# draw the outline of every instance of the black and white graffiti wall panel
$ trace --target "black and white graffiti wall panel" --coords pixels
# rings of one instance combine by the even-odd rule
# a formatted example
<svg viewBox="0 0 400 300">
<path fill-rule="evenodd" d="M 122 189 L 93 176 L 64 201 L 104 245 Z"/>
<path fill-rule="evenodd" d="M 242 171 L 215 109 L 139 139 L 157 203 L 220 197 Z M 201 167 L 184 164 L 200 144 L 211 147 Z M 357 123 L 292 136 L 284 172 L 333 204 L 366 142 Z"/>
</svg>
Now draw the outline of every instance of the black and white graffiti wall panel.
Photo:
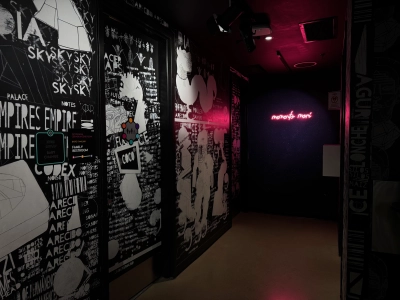
<svg viewBox="0 0 400 300">
<path fill-rule="evenodd" d="M 0 2 L 0 299 L 98 299 L 100 283 L 99 276 L 99 204 L 98 199 L 99 153 L 94 144 L 98 118 L 97 110 L 98 104 L 94 89 L 96 85 L 96 25 L 98 16 L 93 1 L 65 0 L 15 0 Z"/>
<path fill-rule="evenodd" d="M 241 153 L 240 149 L 241 133 L 241 114 L 240 110 L 241 96 L 241 81 L 236 75 L 232 74 L 231 106 L 231 124 L 232 146 L 232 172 L 231 181 L 232 199 L 238 198 L 240 194 L 240 183 Z"/>
<path fill-rule="evenodd" d="M 137 259 L 161 245 L 161 216 L 160 159 L 161 155 L 160 138 L 160 100 L 158 96 L 158 59 L 157 42 L 146 36 L 138 33 L 125 25 L 106 18 L 104 54 L 106 111 L 107 169 L 107 187 L 109 232 L 109 271 L 113 277 L 132 267 Z"/>
<path fill-rule="evenodd" d="M 229 76 L 228 72 L 224 74 L 221 68 L 210 62 L 199 53 L 197 48 L 190 44 L 188 39 L 179 33 L 176 43 L 176 58 L 177 70 L 176 81 L 175 114 L 176 161 L 177 217 L 178 229 L 177 234 L 178 244 L 176 256 L 178 264 L 194 251 L 222 225 L 228 222 L 229 210 L 228 194 L 230 161 L 229 126 L 229 96 L 219 82 L 222 76 Z"/>
</svg>

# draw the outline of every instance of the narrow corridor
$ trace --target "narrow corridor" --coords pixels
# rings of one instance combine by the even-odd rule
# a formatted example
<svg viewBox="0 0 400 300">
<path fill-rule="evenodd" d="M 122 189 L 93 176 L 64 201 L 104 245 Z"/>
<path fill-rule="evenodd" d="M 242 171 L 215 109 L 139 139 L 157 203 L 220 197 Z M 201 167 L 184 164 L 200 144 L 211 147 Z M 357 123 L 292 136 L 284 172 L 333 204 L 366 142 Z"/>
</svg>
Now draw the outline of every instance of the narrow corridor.
<svg viewBox="0 0 400 300">
<path fill-rule="evenodd" d="M 198 259 L 174 280 L 156 283 L 139 296 L 137 300 L 157 300 L 161 299 L 186 300 L 293 300 L 335 300 L 340 299 L 340 259 L 338 255 L 337 236 L 337 225 L 333 222 L 311 219 L 287 217 L 252 213 L 242 213 L 233 219 L 233 227 Z"/>
</svg>

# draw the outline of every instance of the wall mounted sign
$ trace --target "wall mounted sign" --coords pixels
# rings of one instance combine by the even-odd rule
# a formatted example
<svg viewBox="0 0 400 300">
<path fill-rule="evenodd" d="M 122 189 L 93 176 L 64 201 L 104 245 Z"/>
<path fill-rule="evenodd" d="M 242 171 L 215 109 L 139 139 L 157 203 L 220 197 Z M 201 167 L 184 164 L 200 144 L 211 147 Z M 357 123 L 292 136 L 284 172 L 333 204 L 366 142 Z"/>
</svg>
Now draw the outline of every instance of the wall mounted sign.
<svg viewBox="0 0 400 300">
<path fill-rule="evenodd" d="M 329 92 L 328 99 L 328 109 L 331 110 L 340 110 L 341 106 L 341 92 L 339 91 L 335 91 L 337 92 Z"/>
<path fill-rule="evenodd" d="M 271 116 L 271 120 L 285 120 L 289 121 L 299 119 L 297 120 L 302 120 L 311 119 L 312 117 L 312 112 L 306 113 L 307 114 L 301 113 L 295 115 L 293 111 L 289 112 L 291 113 L 285 115 L 283 114 L 277 115 L 273 115 Z"/>
<path fill-rule="evenodd" d="M 60 164 L 65 162 L 65 151 L 64 134 L 60 132 L 53 132 L 51 129 L 46 132 L 38 132 L 36 135 L 36 160 L 38 165 L 49 165 Z"/>
<path fill-rule="evenodd" d="M 80 163 L 85 162 L 89 162 L 94 160 L 95 145 L 95 138 L 93 130 L 83 129 L 69 129 L 68 133 L 68 137 L 69 147 L 68 156 L 69 162 Z"/>
<path fill-rule="evenodd" d="M 140 173 L 141 171 L 141 166 L 139 150 L 139 143 L 134 141 L 133 145 L 125 145 L 115 149 L 114 151 L 117 161 L 119 169 L 121 174 Z"/>
</svg>

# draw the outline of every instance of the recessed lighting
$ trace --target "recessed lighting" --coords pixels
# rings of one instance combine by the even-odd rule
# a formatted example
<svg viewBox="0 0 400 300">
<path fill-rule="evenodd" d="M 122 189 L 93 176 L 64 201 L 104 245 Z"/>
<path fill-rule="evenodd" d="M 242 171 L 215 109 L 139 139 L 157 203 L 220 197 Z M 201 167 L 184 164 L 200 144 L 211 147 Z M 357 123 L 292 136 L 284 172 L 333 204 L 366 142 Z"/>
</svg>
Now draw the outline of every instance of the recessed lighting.
<svg viewBox="0 0 400 300">
<path fill-rule="evenodd" d="M 272 36 L 267 36 L 266 35 L 265 40 L 269 41 L 272 40 Z"/>
<path fill-rule="evenodd" d="M 313 67 L 317 65 L 317 62 L 301 62 L 296 64 L 295 63 L 294 68 L 308 68 Z"/>
</svg>

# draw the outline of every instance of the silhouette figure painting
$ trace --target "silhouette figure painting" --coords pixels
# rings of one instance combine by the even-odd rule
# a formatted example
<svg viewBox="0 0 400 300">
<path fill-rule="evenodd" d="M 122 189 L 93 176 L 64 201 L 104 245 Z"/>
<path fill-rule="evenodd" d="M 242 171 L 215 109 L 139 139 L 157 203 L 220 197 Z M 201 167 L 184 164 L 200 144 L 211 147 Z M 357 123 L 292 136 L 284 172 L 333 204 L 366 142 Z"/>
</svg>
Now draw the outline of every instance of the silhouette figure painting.
<svg viewBox="0 0 400 300">
<path fill-rule="evenodd" d="M 207 222 L 210 194 L 210 189 L 214 186 L 213 168 L 214 162 L 211 155 L 207 152 L 208 136 L 207 130 L 202 130 L 198 135 L 198 151 L 195 155 L 194 159 L 192 183 L 195 188 L 195 193 L 196 195 L 194 204 L 196 213 L 195 222 L 195 234 L 197 235 L 207 228 Z"/>
</svg>

